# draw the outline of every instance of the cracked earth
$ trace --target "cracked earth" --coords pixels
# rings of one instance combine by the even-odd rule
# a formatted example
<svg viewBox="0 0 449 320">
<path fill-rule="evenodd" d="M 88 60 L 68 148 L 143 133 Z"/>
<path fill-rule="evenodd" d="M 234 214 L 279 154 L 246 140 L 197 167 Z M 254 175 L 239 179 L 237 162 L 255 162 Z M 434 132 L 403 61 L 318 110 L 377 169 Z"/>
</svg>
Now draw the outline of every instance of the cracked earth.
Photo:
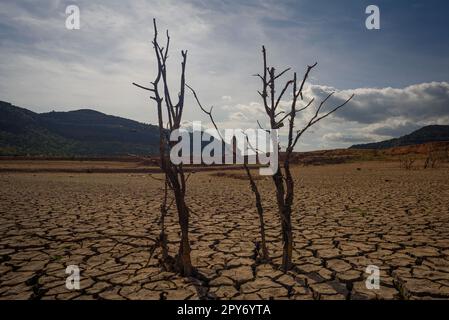
<svg viewBox="0 0 449 320">
<path fill-rule="evenodd" d="M 1 173 L 0 181 L 0 299 L 298 299 L 449 299 L 449 170 L 445 168 L 407 171 L 399 168 L 397 163 L 368 162 L 315 167 L 296 167 L 294 172 L 297 183 L 293 216 L 295 240 L 294 258 L 295 268 L 284 274 L 271 265 L 255 263 L 255 243 L 259 237 L 259 227 L 252 194 L 246 180 L 237 178 L 243 171 L 218 176 L 212 172 L 194 173 L 189 180 L 188 201 L 191 211 L 190 234 L 193 264 L 206 279 L 201 280 L 184 278 L 172 273 L 161 271 L 156 258 L 150 259 L 149 251 L 159 233 L 158 220 L 162 184 L 146 174 L 127 174 Z M 272 184 L 268 177 L 258 180 L 264 202 L 268 248 L 276 264 L 281 260 L 280 228 L 274 200 Z M 78 265 L 81 271 L 80 290 L 68 290 L 65 285 L 66 277 L 65 270 L 67 265 Z M 171 253 L 176 254 L 179 229 L 172 209 L 166 220 Z M 380 267 L 380 289 L 368 290 L 364 282 L 368 276 L 365 270 L 369 264 Z"/>
</svg>

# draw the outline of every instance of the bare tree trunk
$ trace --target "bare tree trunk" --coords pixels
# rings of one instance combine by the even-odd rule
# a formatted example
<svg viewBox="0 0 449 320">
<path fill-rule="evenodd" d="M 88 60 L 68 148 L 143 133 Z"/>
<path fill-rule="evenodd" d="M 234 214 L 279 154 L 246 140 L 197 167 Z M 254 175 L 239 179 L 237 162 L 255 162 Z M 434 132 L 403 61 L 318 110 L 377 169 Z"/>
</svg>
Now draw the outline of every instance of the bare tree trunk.
<svg viewBox="0 0 449 320">
<path fill-rule="evenodd" d="M 428 168 L 430 161 L 430 156 L 429 154 L 426 158 L 424 165 L 424 169 Z"/>
<path fill-rule="evenodd" d="M 291 221 L 291 206 L 286 202 L 285 197 L 284 178 L 281 171 L 281 168 L 278 168 L 278 170 L 273 176 L 273 180 L 275 185 L 276 191 L 276 196 L 281 225 L 282 241 L 283 246 L 282 263 L 281 267 L 283 271 L 289 270 L 291 266 L 293 246 L 293 239 Z"/>
<path fill-rule="evenodd" d="M 291 268 L 292 262 L 293 240 L 291 220 L 291 208 L 285 206 L 282 213 L 282 228 L 283 246 L 282 265 L 281 267 L 283 271 L 287 271 Z"/>
<path fill-rule="evenodd" d="M 161 205 L 161 215 L 160 220 L 161 230 L 159 238 L 160 243 L 162 252 L 162 264 L 165 264 L 168 259 L 169 254 L 168 253 L 168 246 L 167 244 L 168 240 L 165 231 L 165 218 L 167 214 L 167 206 L 168 188 L 168 184 L 167 177 L 165 178 L 164 189 L 164 194 L 163 201 Z"/>
<path fill-rule="evenodd" d="M 261 200 L 261 197 L 256 184 L 247 165 L 245 163 L 244 167 L 250 182 L 251 189 L 255 196 L 256 205 L 257 213 L 258 213 L 260 230 L 261 242 L 262 260 L 267 261 L 269 260 L 269 255 L 266 243 L 265 230 L 264 212 Z"/>
<path fill-rule="evenodd" d="M 283 256 L 282 267 L 285 272 L 290 269 L 292 265 L 293 243 L 293 233 L 291 219 L 292 209 L 294 194 L 294 182 L 293 177 L 290 170 L 290 159 L 293 149 L 289 148 L 286 153 L 286 158 L 284 162 L 285 182 L 286 188 L 286 192 L 284 208 L 284 216 L 286 221 L 285 230 L 285 235 L 283 251 Z"/>
<path fill-rule="evenodd" d="M 193 270 L 192 267 L 190 255 L 191 250 L 189 240 L 189 210 L 185 202 L 184 194 L 180 193 L 179 191 L 175 190 L 176 203 L 178 214 L 178 218 L 180 226 L 181 232 L 181 236 L 178 253 L 177 259 L 177 263 L 179 270 L 182 274 L 187 276 L 191 275 Z"/>
</svg>

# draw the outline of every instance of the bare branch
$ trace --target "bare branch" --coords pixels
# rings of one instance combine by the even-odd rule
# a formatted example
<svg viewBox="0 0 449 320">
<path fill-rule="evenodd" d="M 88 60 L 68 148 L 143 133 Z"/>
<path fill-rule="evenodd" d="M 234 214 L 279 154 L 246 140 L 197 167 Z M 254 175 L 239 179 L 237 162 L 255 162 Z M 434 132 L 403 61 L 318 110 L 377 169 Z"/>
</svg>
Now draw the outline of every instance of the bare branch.
<svg viewBox="0 0 449 320">
<path fill-rule="evenodd" d="M 225 141 L 221 134 L 215 121 L 212 114 L 213 107 L 210 108 L 210 111 L 207 111 L 202 105 L 195 91 L 192 87 L 187 84 L 185 86 L 191 90 L 198 105 L 203 112 L 208 115 L 221 140 L 225 143 Z"/>
<path fill-rule="evenodd" d="M 332 110 L 326 114 L 316 119 L 312 124 L 312 125 L 321 120 L 327 117 L 333 113 L 347 104 L 355 95 L 353 93 L 349 99 L 348 99 L 343 103 L 336 107 Z"/>
<path fill-rule="evenodd" d="M 258 149 L 252 146 L 252 145 L 249 140 L 248 135 L 244 132 L 242 132 L 245 137 L 249 147 L 257 154 L 262 152 Z"/>
<path fill-rule="evenodd" d="M 312 98 L 305 106 L 299 109 L 295 109 L 297 110 L 295 112 L 297 113 L 302 111 L 306 109 L 314 102 L 315 98 Z"/>
<path fill-rule="evenodd" d="M 209 112 L 205 110 L 205 109 L 202 105 L 195 91 L 190 85 L 186 84 L 186 87 L 190 89 L 195 98 L 198 105 L 203 112 L 210 116 L 212 111 L 212 108 L 214 107 L 211 107 Z"/>
<path fill-rule="evenodd" d="M 303 107 L 299 109 L 295 109 L 295 114 L 297 114 L 297 113 L 302 111 L 306 109 L 313 103 L 315 99 L 314 98 L 312 99 Z M 290 112 L 283 117 L 283 118 L 278 121 L 279 122 L 283 122 L 287 117 L 291 116 L 291 112 Z"/>
<path fill-rule="evenodd" d="M 300 95 L 301 99 L 303 99 L 303 97 L 302 93 L 304 85 L 308 77 L 310 72 L 317 64 L 317 62 L 314 62 L 316 63 L 312 65 L 307 67 L 307 70 L 304 76 L 300 86 L 298 94 Z"/>
<path fill-rule="evenodd" d="M 181 77 L 180 82 L 181 80 L 180 89 L 179 100 L 177 105 L 179 108 L 179 116 L 183 115 L 182 114 L 184 103 L 185 82 L 185 72 L 187 56 L 187 50 L 183 51 L 181 51 L 182 59 L 183 57 L 181 64 Z"/>
<path fill-rule="evenodd" d="M 270 131 L 262 127 L 262 126 L 259 121 L 260 120 L 256 120 L 258 125 L 260 129 L 266 131 L 268 133 L 270 133 Z"/>
<path fill-rule="evenodd" d="M 297 131 L 297 133 L 293 147 L 295 146 L 300 136 L 308 129 L 316 123 L 321 120 L 327 117 L 338 110 L 339 109 L 346 105 L 354 96 L 354 94 L 353 94 L 346 100 L 344 102 L 322 116 L 321 117 L 317 117 L 318 112 L 321 107 L 324 103 L 332 94 L 330 94 L 320 105 L 316 113 L 309 122 L 303 129 Z"/>
<path fill-rule="evenodd" d="M 261 96 L 263 99 L 264 106 L 267 114 L 270 112 L 267 99 L 268 95 L 267 90 L 268 85 L 267 80 L 267 70 L 268 72 L 267 65 L 266 50 L 264 46 L 262 46 L 263 59 L 264 71 L 262 79 L 263 85 L 263 89 L 261 94 L 258 90 L 258 92 Z"/>
<path fill-rule="evenodd" d="M 135 86 L 140 88 L 146 90 L 153 92 L 156 90 L 143 86 L 133 82 L 132 84 Z"/>
<path fill-rule="evenodd" d="M 259 77 L 262 81 L 263 82 L 264 81 L 263 77 L 259 74 L 255 74 L 252 76 Z"/>
<path fill-rule="evenodd" d="M 287 68 L 283 71 L 282 72 L 275 76 L 273 80 L 275 80 L 280 77 L 291 69 L 290 67 L 288 68 Z"/>
<path fill-rule="evenodd" d="M 151 174 L 149 174 L 149 177 L 154 180 L 159 181 L 164 181 L 167 179 L 158 178 L 154 176 Z"/>
<path fill-rule="evenodd" d="M 279 104 L 281 99 L 290 85 L 293 83 L 293 80 L 291 80 L 287 82 L 284 87 L 277 99 L 274 109 L 276 109 L 277 108 Z"/>
<path fill-rule="evenodd" d="M 166 44 L 166 48 L 164 57 L 164 61 L 166 61 L 168 59 L 168 55 L 170 40 L 169 32 L 170 31 L 166 30 L 166 37 L 167 39 Z"/>
<path fill-rule="evenodd" d="M 279 116 L 281 114 L 285 114 L 285 111 L 280 111 L 274 115 L 276 116 L 275 117 Z"/>
</svg>

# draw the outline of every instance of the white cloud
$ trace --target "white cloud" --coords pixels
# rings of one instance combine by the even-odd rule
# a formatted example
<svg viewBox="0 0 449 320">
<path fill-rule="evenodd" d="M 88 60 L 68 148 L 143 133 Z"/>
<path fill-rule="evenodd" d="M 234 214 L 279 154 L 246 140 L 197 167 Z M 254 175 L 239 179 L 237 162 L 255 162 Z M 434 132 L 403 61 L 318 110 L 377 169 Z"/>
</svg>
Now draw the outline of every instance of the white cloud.
<svg viewBox="0 0 449 320">
<path fill-rule="evenodd" d="M 299 102 L 303 105 L 315 97 L 315 102 L 306 110 L 297 116 L 296 123 L 298 128 L 306 124 L 313 115 L 320 102 L 331 92 L 336 92 L 323 108 L 324 112 L 340 104 L 350 96 L 350 94 L 355 93 L 354 99 L 343 108 L 333 115 L 314 126 L 305 136 L 307 142 L 303 142 L 302 146 L 308 149 L 329 148 L 338 146 L 343 147 L 355 144 L 379 141 L 407 134 L 423 126 L 431 124 L 449 124 L 449 84 L 445 82 L 431 82 L 418 84 L 402 88 L 359 88 L 351 90 L 339 90 L 330 86 L 316 85 L 306 85 L 304 92 L 304 101 Z M 267 120 L 263 106 L 257 102 L 252 102 L 247 104 L 225 105 L 221 107 L 228 113 L 227 121 L 221 121 L 221 125 L 233 128 L 257 128 L 257 119 L 264 127 L 268 127 Z M 281 103 L 285 110 L 289 110 L 291 102 L 286 100 Z M 286 136 L 286 127 L 279 130 L 282 136 Z"/>
<path fill-rule="evenodd" d="M 354 93 L 355 97 L 347 106 L 338 113 L 338 116 L 346 120 L 367 124 L 375 122 L 390 121 L 393 119 L 402 123 L 407 120 L 415 122 L 422 121 L 435 121 L 439 118 L 449 116 L 449 83 L 445 82 L 432 82 L 412 85 L 402 88 L 359 88 L 352 90 L 337 90 L 331 87 L 319 86 L 310 86 L 310 94 L 322 97 L 332 91 L 337 91 L 334 97 L 339 102 L 343 101 L 350 93 Z"/>
</svg>

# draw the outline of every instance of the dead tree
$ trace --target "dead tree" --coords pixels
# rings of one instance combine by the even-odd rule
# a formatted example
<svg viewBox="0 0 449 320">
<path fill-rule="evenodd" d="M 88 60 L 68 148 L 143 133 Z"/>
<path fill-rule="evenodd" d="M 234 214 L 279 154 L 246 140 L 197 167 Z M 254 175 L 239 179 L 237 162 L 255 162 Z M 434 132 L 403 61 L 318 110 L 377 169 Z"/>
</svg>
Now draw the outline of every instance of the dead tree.
<svg viewBox="0 0 449 320">
<path fill-rule="evenodd" d="M 262 47 L 263 63 L 263 73 L 255 75 L 262 81 L 262 91 L 257 91 L 263 100 L 263 104 L 269 124 L 271 130 L 276 130 L 285 126 L 287 121 L 288 141 L 286 148 L 282 168 L 279 160 L 277 171 L 273 174 L 272 179 L 276 189 L 276 200 L 281 223 L 283 249 L 281 269 L 285 271 L 289 270 L 292 266 L 293 236 L 291 219 L 292 207 L 294 199 L 294 181 L 290 167 L 290 161 L 294 149 L 299 139 L 308 129 L 321 120 L 327 117 L 345 105 L 352 99 L 353 95 L 341 104 L 324 113 L 320 113 L 324 105 L 334 93 L 332 91 L 318 106 L 312 116 L 302 129 L 295 129 L 295 120 L 297 115 L 308 108 L 313 104 L 314 99 L 312 99 L 301 107 L 298 107 L 298 101 L 304 101 L 303 93 L 304 85 L 311 71 L 318 63 L 308 66 L 302 81 L 298 84 L 296 72 L 293 75 L 293 79 L 287 81 L 282 88 L 278 96 L 276 93 L 276 81 L 290 70 L 290 67 L 276 74 L 276 68 L 268 66 L 265 47 Z M 278 109 L 281 101 L 284 95 L 291 86 L 292 92 L 292 98 L 290 110 L 284 113 Z M 274 147 L 281 151 L 281 146 L 279 142 Z"/>
<path fill-rule="evenodd" d="M 260 234 L 261 239 L 260 246 L 261 251 L 260 256 L 261 260 L 265 262 L 270 260 L 269 253 L 266 244 L 265 227 L 264 214 L 264 210 L 262 205 L 261 196 L 257 186 L 251 172 L 249 167 L 246 161 L 244 161 L 243 165 L 250 184 L 250 187 L 255 196 L 255 203 L 259 220 Z M 221 134 L 212 114 L 213 107 L 208 111 L 203 107 L 194 89 L 188 85 L 186 85 L 192 92 L 197 103 L 200 108 L 210 119 L 222 142 L 226 144 L 225 140 Z M 233 157 L 236 157 L 235 141 L 233 141 L 232 151 Z M 249 144 L 248 137 L 246 138 Z M 225 144 L 226 147 L 230 147 L 229 146 Z M 258 246 L 256 243 L 256 247 Z"/>
<path fill-rule="evenodd" d="M 173 193 L 175 203 L 178 215 L 178 220 L 181 231 L 178 254 L 175 258 L 175 269 L 184 276 L 191 276 L 194 271 L 191 262 L 190 254 L 191 250 L 189 242 L 189 209 L 185 201 L 186 191 L 186 178 L 182 164 L 175 165 L 170 161 L 169 152 L 174 143 L 170 141 L 169 137 L 172 132 L 180 128 L 184 108 L 185 86 L 185 72 L 187 56 L 187 51 L 181 51 L 182 60 L 181 65 L 180 90 L 176 104 L 173 102 L 168 84 L 167 67 L 167 63 L 170 38 L 167 30 L 165 47 L 161 47 L 158 41 L 158 34 L 156 20 L 153 18 L 154 32 L 154 37 L 152 42 L 157 62 L 157 74 L 155 80 L 151 83 L 152 87 L 147 87 L 134 83 L 135 86 L 148 91 L 152 93 L 151 99 L 155 101 L 157 110 L 159 131 L 159 165 L 164 174 L 167 185 Z M 160 91 L 159 85 L 162 84 L 162 94 Z M 166 241 L 165 234 L 163 234 L 163 240 Z M 164 207 L 160 210 L 162 211 L 166 208 L 163 202 Z M 166 216 L 163 211 L 161 217 Z M 168 127 L 163 127 L 166 122 Z"/>
<path fill-rule="evenodd" d="M 444 162 L 447 157 L 447 150 L 448 146 L 444 147 L 440 145 L 436 144 L 432 144 L 430 145 L 429 145 L 427 154 L 424 165 L 424 169 L 431 168 L 436 168 L 438 162 Z"/>
<path fill-rule="evenodd" d="M 290 161 L 295 147 L 301 136 L 311 127 L 319 121 L 327 117 L 345 105 L 352 99 L 353 95 L 341 104 L 324 113 L 320 113 L 324 105 L 333 94 L 332 92 L 319 104 L 314 114 L 303 128 L 299 130 L 295 130 L 295 120 L 298 113 L 305 110 L 312 105 L 314 98 L 301 108 L 297 108 L 298 101 L 303 99 L 303 88 L 310 72 L 318 63 L 308 67 L 302 81 L 298 85 L 296 73 L 294 73 L 293 79 L 286 82 L 277 98 L 276 95 L 276 80 L 286 73 L 291 68 L 288 68 L 277 74 L 274 67 L 267 67 L 266 50 L 262 46 L 264 69 L 263 75 L 257 75 L 262 81 L 262 92 L 258 91 L 262 98 L 266 114 L 269 121 L 271 131 L 276 130 L 284 126 L 284 122 L 288 121 L 288 144 L 285 151 L 283 166 L 283 172 L 279 162 L 277 170 L 272 177 L 276 190 L 276 199 L 281 223 L 283 246 L 282 264 L 281 267 L 284 271 L 290 270 L 291 266 L 293 246 L 293 237 L 291 219 L 291 214 L 294 197 L 294 182 L 290 167 Z M 256 197 L 256 205 L 260 220 L 262 244 L 266 253 L 263 213 L 260 194 L 248 167 L 245 162 L 244 167 L 250 182 L 250 186 Z M 290 112 L 285 113 L 277 110 L 282 98 L 289 88 L 292 87 L 292 99 Z M 189 87 L 192 91 L 202 111 L 206 113 L 209 117 L 216 130 L 220 134 L 212 115 L 212 107 L 209 112 L 203 108 L 194 90 Z M 281 152 L 281 147 L 279 143 L 274 148 Z M 219 136 L 224 141 L 223 137 Z"/>
<path fill-rule="evenodd" d="M 413 165 L 416 160 L 416 159 L 414 156 L 409 154 L 410 155 L 405 155 L 400 158 L 400 166 L 406 170 L 411 170 L 413 167 Z"/>
</svg>

